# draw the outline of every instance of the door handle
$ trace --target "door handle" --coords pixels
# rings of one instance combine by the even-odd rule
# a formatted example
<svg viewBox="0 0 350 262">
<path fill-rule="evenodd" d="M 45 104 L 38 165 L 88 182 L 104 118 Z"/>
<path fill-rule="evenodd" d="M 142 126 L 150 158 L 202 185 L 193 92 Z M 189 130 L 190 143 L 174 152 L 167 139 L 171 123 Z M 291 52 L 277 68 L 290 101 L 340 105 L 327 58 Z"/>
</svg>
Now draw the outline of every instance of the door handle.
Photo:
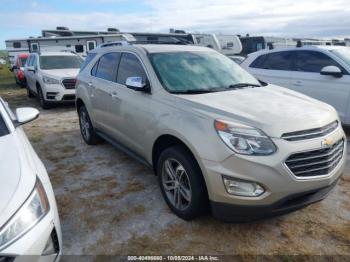
<svg viewBox="0 0 350 262">
<path fill-rule="evenodd" d="M 118 96 L 116 92 L 112 92 L 111 94 L 110 92 L 110 96 L 112 97 L 112 99 L 118 98 Z"/>
</svg>

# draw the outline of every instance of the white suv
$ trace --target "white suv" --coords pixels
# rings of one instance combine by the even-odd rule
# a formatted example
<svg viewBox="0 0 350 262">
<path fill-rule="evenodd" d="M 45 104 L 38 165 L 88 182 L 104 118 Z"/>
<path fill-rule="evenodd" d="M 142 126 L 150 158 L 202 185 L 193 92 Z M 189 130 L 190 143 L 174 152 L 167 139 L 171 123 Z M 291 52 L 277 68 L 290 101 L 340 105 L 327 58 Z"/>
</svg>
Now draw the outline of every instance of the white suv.
<svg viewBox="0 0 350 262">
<path fill-rule="evenodd" d="M 76 77 L 83 61 L 81 57 L 71 52 L 47 52 L 45 53 L 32 53 L 27 60 L 24 70 L 27 86 L 27 92 L 29 97 L 37 96 L 43 109 L 48 109 L 52 103 L 75 101 L 75 87 Z"/>
<path fill-rule="evenodd" d="M 247 70 L 260 80 L 273 84 L 279 85 L 305 94 L 329 104 L 336 108 L 341 120 L 345 124 L 350 124 L 350 109 L 349 105 L 350 93 L 350 48 L 337 46 L 312 46 L 297 48 L 298 47 L 270 50 L 266 50 L 253 53 L 240 65 Z"/>
</svg>

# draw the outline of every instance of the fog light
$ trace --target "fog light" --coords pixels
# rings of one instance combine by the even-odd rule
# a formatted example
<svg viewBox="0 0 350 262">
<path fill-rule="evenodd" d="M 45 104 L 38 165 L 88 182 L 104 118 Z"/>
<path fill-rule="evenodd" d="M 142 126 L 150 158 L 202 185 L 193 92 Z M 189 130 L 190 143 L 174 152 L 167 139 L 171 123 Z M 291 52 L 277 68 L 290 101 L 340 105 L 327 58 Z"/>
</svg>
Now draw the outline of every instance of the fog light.
<svg viewBox="0 0 350 262">
<path fill-rule="evenodd" d="M 257 197 L 261 195 L 265 192 L 265 189 L 260 185 L 258 183 L 246 181 L 225 176 L 223 176 L 223 182 L 225 186 L 227 193 L 234 195 L 240 196 L 251 197 Z"/>
</svg>

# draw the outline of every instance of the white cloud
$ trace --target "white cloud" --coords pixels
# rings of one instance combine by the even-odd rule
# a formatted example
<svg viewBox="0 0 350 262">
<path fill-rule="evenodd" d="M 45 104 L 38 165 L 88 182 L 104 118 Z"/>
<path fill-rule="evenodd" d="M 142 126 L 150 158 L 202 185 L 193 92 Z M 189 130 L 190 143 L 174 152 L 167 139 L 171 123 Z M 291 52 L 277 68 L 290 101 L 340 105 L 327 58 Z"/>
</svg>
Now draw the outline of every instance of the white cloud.
<svg viewBox="0 0 350 262">
<path fill-rule="evenodd" d="M 58 25 L 63 25 L 73 29 L 96 29 L 103 30 L 109 27 L 116 27 L 124 31 L 151 31 L 166 32 L 171 28 L 183 29 L 189 31 L 240 34 L 248 33 L 258 35 L 305 36 L 331 37 L 347 35 L 350 22 L 350 2 L 346 0 L 334 0 L 330 1 L 318 0 L 304 0 L 303 2 L 294 0 L 252 0 L 248 1 L 238 0 L 218 0 L 214 1 L 206 0 L 176 0 L 170 1 L 146 0 L 147 4 L 151 6 L 152 12 L 144 13 L 114 14 L 112 10 L 105 12 L 94 12 L 87 14 L 78 13 L 33 12 L 18 14 L 8 14 L 0 12 L 1 28 L 9 28 L 18 29 L 33 28 L 42 29 L 49 29 L 54 28 Z M 97 0 L 101 2 L 117 2 L 125 0 Z M 16 20 L 15 25 L 10 21 Z"/>
</svg>

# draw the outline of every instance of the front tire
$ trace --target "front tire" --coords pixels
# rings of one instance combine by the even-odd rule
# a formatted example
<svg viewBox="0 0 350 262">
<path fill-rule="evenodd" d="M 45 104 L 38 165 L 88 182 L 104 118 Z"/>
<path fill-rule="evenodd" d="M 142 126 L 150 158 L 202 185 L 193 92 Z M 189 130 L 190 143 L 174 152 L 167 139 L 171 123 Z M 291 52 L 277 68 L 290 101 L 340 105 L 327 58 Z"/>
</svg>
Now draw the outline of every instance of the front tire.
<svg viewBox="0 0 350 262">
<path fill-rule="evenodd" d="M 191 220 L 203 214 L 207 211 L 208 203 L 208 199 L 206 187 L 201 171 L 196 161 L 187 149 L 182 146 L 174 146 L 163 151 L 159 158 L 157 166 L 157 174 L 162 194 L 169 208 L 179 217 L 185 220 Z"/>
<path fill-rule="evenodd" d="M 38 86 L 37 89 L 38 99 L 40 104 L 43 109 L 49 109 L 50 107 L 49 103 L 45 100 L 43 93 L 43 92 L 40 86 Z"/>
<path fill-rule="evenodd" d="M 95 131 L 90 119 L 89 115 L 85 106 L 84 105 L 80 107 L 78 112 L 79 116 L 79 122 L 81 134 L 83 138 L 84 141 L 89 145 L 94 145 L 98 144 L 101 140 L 100 138 Z"/>
</svg>

